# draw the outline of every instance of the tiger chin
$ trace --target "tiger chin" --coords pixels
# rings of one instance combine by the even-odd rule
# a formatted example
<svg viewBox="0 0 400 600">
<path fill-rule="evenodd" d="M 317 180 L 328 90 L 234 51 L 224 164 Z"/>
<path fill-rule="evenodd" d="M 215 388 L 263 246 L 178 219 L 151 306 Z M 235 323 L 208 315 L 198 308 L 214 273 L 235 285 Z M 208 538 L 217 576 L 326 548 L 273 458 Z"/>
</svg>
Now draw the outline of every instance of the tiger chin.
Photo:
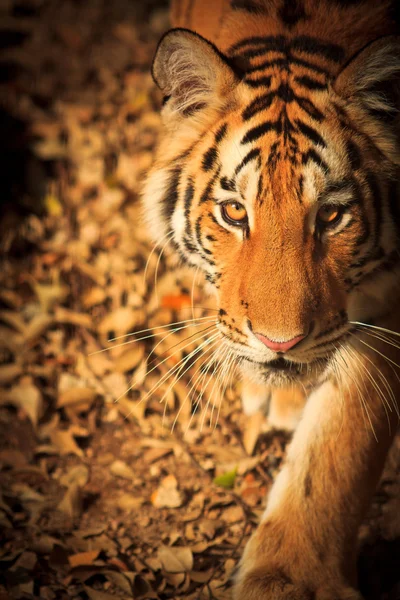
<svg viewBox="0 0 400 600">
<path fill-rule="evenodd" d="M 155 241 L 168 241 L 185 263 L 202 270 L 215 293 L 219 310 L 218 329 L 243 372 L 243 396 L 245 412 L 257 410 L 271 394 L 272 409 L 281 416 L 294 400 L 298 422 L 284 464 L 267 499 L 266 510 L 239 563 L 233 591 L 234 600 L 359 600 L 356 575 L 357 537 L 398 425 L 400 300 L 399 98 L 400 46 L 393 2 L 322 0 L 174 0 L 171 7 L 172 29 L 160 40 L 152 66 L 153 77 L 165 97 L 162 113 L 164 132 L 144 191 L 144 212 Z"/>
</svg>

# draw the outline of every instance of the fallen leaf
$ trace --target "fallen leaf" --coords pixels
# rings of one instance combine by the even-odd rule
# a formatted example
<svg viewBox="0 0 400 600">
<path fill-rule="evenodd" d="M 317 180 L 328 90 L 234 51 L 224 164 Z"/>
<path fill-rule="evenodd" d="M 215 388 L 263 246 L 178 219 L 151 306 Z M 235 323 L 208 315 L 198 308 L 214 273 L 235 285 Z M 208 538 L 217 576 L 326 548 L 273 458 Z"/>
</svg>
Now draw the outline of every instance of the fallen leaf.
<svg viewBox="0 0 400 600">
<path fill-rule="evenodd" d="M 130 331 L 136 327 L 143 319 L 143 315 L 141 311 L 136 311 L 129 307 L 121 307 L 110 313 L 98 324 L 98 330 L 100 334 L 106 336 L 110 332 L 115 332 L 115 335 L 121 335 Z"/>
<path fill-rule="evenodd" d="M 20 375 L 21 375 L 23 371 L 21 365 L 15 364 L 6 364 L 0 366 L 0 385 L 9 384 Z"/>
<path fill-rule="evenodd" d="M 96 399 L 97 393 L 93 388 L 85 387 L 76 387 L 68 389 L 60 394 L 58 398 L 57 405 L 59 408 L 77 404 L 84 404 L 90 406 L 94 401 Z"/>
<path fill-rule="evenodd" d="M 27 462 L 26 457 L 19 450 L 11 449 L 0 450 L 0 465 L 9 467 L 18 468 L 23 467 Z"/>
<path fill-rule="evenodd" d="M 178 483 L 176 479 L 173 475 L 169 475 L 162 480 L 160 485 L 157 490 L 155 490 L 151 496 L 151 503 L 157 508 L 176 508 L 181 506 L 183 502 L 183 498 L 178 488 Z"/>
<path fill-rule="evenodd" d="M 36 429 L 38 421 L 42 413 L 42 397 L 38 388 L 28 379 L 15 386 L 9 391 L 4 394 L 0 402 L 4 404 L 10 404 L 22 408 Z"/>
<path fill-rule="evenodd" d="M 248 455 L 250 456 L 253 454 L 258 438 L 262 431 L 264 419 L 262 413 L 256 412 L 246 418 L 243 435 L 243 445 Z"/>
<path fill-rule="evenodd" d="M 118 498 L 117 502 L 117 506 L 122 510 L 127 512 L 131 512 L 136 510 L 142 506 L 144 502 L 143 498 L 136 496 L 127 493 Z"/>
<path fill-rule="evenodd" d="M 59 511 L 67 515 L 73 519 L 77 517 L 81 514 L 82 508 L 82 493 L 81 488 L 78 484 L 74 483 L 69 486 L 63 498 L 59 504 L 57 508 Z"/>
<path fill-rule="evenodd" d="M 234 468 L 234 469 L 228 472 L 222 474 L 218 476 L 213 479 L 213 483 L 225 489 L 232 489 L 234 486 L 237 474 L 237 468 Z"/>
<path fill-rule="evenodd" d="M 62 485 L 67 487 L 72 484 L 76 484 L 81 487 L 83 487 L 87 484 L 89 476 L 89 469 L 85 465 L 82 464 L 71 467 L 64 475 L 63 473 L 59 480 Z"/>
<path fill-rule="evenodd" d="M 158 557 L 164 570 L 169 573 L 179 573 L 190 572 L 193 567 L 193 555 L 191 549 L 187 547 L 172 547 L 162 546 L 158 552 Z"/>
<path fill-rule="evenodd" d="M 92 565 L 99 555 L 101 551 L 97 550 L 93 550 L 91 551 L 83 552 L 72 555 L 68 557 L 69 564 L 73 568 L 79 566 L 83 566 Z"/>
<path fill-rule="evenodd" d="M 129 480 L 134 480 L 135 475 L 132 469 L 124 462 L 120 460 L 117 460 L 112 463 L 110 467 L 110 471 L 114 476 Z"/>
<path fill-rule="evenodd" d="M 85 429 L 72 425 L 66 430 L 60 430 L 56 429 L 50 432 L 50 439 L 53 445 L 57 447 L 61 455 L 74 454 L 83 458 L 84 452 L 78 445 L 75 439 L 75 436 L 80 437 L 87 437 L 89 433 Z"/>
</svg>

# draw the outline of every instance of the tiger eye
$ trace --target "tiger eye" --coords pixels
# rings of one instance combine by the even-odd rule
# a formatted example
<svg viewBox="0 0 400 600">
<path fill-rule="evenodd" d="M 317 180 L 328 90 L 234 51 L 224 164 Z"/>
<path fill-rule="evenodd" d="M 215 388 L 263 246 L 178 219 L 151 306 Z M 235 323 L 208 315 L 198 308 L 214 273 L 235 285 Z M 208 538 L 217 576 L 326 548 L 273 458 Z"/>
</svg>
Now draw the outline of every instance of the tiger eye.
<svg viewBox="0 0 400 600">
<path fill-rule="evenodd" d="M 329 205 L 325 205 L 320 208 L 317 213 L 317 220 L 320 224 L 325 225 L 330 225 L 336 222 L 340 219 L 342 212 L 338 206 Z"/>
<path fill-rule="evenodd" d="M 247 212 L 244 206 L 237 202 L 226 202 L 221 207 L 222 211 L 222 215 L 225 220 L 229 223 L 238 225 L 242 225 L 247 222 Z"/>
</svg>

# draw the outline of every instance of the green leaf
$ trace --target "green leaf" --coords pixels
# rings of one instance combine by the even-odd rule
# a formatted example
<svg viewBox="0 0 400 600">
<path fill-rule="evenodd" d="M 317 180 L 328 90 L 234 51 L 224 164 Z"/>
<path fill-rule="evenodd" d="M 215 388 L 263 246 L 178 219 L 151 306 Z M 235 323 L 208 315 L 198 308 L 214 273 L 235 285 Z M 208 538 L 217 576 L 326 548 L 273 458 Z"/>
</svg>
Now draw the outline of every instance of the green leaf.
<svg viewBox="0 0 400 600">
<path fill-rule="evenodd" d="M 222 474 L 214 478 L 213 483 L 217 485 L 226 489 L 232 489 L 234 486 L 237 474 L 237 467 L 234 468 L 234 469 L 228 472 Z"/>
</svg>

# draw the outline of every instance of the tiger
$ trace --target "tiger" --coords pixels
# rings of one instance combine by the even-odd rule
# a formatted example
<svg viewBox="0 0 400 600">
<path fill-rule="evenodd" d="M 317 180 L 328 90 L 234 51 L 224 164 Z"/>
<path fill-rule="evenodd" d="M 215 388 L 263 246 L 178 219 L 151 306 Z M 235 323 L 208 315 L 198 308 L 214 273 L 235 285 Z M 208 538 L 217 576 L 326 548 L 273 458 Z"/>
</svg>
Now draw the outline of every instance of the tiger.
<svg viewBox="0 0 400 600">
<path fill-rule="evenodd" d="M 400 304 L 399 101 L 400 47 L 396 1 L 382 0 L 173 0 L 170 11 L 172 27 L 159 41 L 152 67 L 152 75 L 164 98 L 162 110 L 163 132 L 144 187 L 143 211 L 154 240 L 165 240 L 184 263 L 202 272 L 217 302 L 217 328 L 240 368 L 244 411 L 250 415 L 268 404 L 278 426 L 294 429 L 286 458 L 268 496 L 265 511 L 238 564 L 233 585 L 233 600 L 361 600 L 356 569 L 358 534 L 398 427 Z"/>
</svg>

